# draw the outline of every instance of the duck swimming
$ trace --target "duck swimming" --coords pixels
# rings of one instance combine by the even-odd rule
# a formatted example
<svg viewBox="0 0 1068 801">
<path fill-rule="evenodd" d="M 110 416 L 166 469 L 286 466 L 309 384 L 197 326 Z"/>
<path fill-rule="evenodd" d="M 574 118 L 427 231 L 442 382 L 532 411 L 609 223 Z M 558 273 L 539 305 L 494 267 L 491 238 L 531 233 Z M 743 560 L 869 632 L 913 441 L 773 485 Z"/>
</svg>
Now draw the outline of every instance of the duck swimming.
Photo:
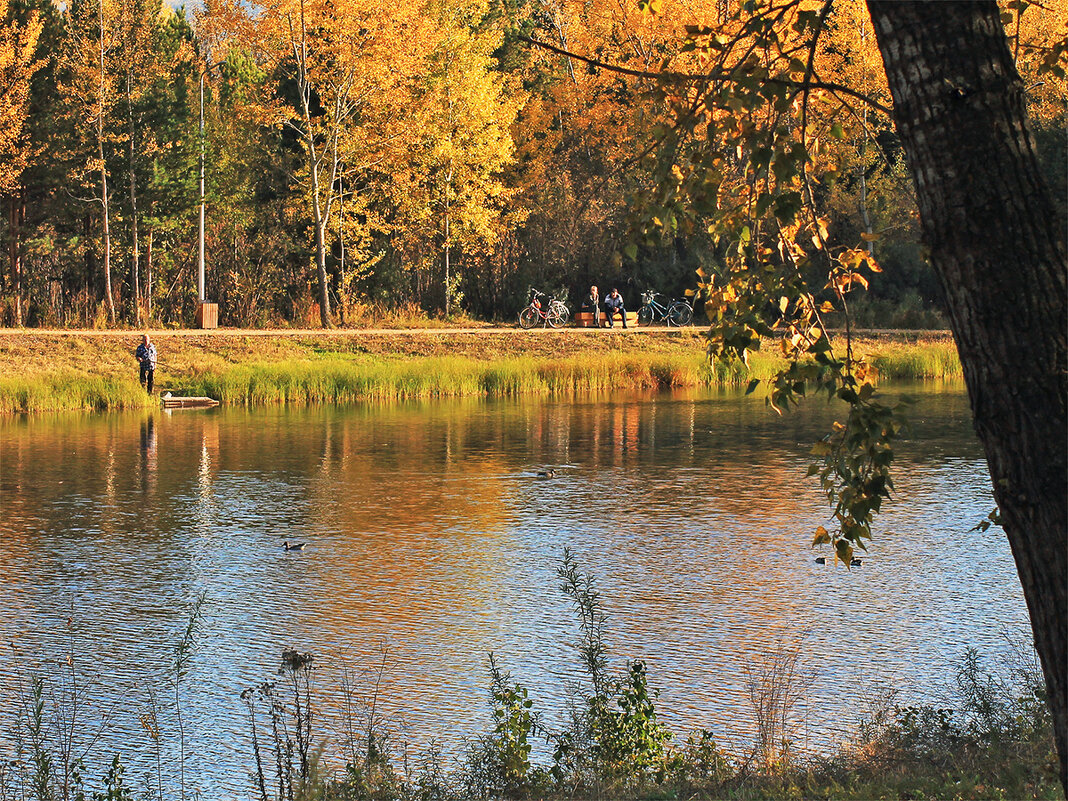
<svg viewBox="0 0 1068 801">
<path fill-rule="evenodd" d="M 555 470 L 550 468 L 546 470 L 540 471 L 537 472 L 537 477 L 543 479 L 547 479 L 555 477 Z"/>
<path fill-rule="evenodd" d="M 290 544 L 287 539 L 283 544 L 283 548 L 287 551 L 302 551 L 306 547 L 306 543 Z"/>
<path fill-rule="evenodd" d="M 826 557 L 816 557 L 815 562 L 816 564 L 820 564 L 822 565 L 826 564 Z"/>
</svg>

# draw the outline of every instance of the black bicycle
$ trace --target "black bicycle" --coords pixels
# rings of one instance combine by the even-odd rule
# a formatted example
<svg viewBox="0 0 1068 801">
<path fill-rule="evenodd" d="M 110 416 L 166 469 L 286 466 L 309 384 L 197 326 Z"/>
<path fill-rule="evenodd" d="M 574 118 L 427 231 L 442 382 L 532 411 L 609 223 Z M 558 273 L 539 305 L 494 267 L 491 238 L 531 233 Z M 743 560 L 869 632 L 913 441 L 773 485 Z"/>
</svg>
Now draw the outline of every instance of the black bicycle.
<svg viewBox="0 0 1068 801">
<path fill-rule="evenodd" d="M 693 319 L 693 308 L 687 301 L 675 299 L 667 303 L 657 299 L 665 297 L 659 293 L 649 291 L 642 293 L 642 306 L 638 312 L 638 323 L 644 325 L 648 325 L 659 320 L 664 321 L 670 326 L 682 326 L 689 325 Z"/>
</svg>

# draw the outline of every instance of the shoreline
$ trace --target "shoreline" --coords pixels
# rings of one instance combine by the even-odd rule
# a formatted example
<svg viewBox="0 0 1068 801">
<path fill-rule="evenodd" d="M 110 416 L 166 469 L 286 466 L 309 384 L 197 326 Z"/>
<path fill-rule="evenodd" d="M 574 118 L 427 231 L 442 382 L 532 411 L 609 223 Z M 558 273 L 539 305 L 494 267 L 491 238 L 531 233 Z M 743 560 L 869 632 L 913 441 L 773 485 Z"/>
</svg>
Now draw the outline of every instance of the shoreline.
<svg viewBox="0 0 1068 801">
<path fill-rule="evenodd" d="M 151 408 L 163 393 L 214 397 L 224 405 L 333 404 L 443 397 L 511 397 L 525 395 L 567 397 L 630 388 L 637 390 L 735 386 L 772 376 L 782 363 L 772 342 L 752 354 L 749 367 L 707 361 L 703 328 L 613 330 L 579 329 L 421 329 L 250 330 L 228 329 L 149 332 L 159 351 L 155 396 L 148 396 L 139 385 L 134 352 L 140 331 L 45 331 L 33 329 L 0 329 L 0 414 Z M 960 379 L 961 373 L 953 340 L 941 332 L 911 331 L 858 335 L 853 348 L 870 356 L 884 380 Z"/>
</svg>

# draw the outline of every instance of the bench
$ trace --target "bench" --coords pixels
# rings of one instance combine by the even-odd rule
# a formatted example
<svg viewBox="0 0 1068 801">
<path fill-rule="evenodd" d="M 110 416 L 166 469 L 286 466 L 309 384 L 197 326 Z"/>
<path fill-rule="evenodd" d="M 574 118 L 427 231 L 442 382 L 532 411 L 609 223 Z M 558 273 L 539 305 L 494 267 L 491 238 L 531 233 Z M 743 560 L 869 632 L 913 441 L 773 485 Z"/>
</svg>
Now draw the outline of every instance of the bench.
<svg viewBox="0 0 1068 801">
<path fill-rule="evenodd" d="M 576 327 L 594 327 L 594 316 L 592 312 L 584 311 L 579 311 L 574 316 Z M 627 325 L 637 327 L 638 323 L 638 311 L 626 310 Z M 600 315 L 602 327 L 607 327 L 607 315 L 603 310 Z M 614 315 L 614 321 L 617 326 L 621 326 L 620 315 Z"/>
</svg>

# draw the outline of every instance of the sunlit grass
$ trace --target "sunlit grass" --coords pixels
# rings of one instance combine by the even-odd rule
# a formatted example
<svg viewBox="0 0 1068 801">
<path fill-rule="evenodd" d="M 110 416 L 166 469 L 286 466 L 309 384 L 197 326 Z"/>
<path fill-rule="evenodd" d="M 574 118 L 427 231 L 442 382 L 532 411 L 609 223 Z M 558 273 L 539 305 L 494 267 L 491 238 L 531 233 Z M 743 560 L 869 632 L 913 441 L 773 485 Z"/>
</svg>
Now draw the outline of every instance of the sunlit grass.
<svg viewBox="0 0 1068 801">
<path fill-rule="evenodd" d="M 961 379 L 963 375 L 955 344 L 951 339 L 941 338 L 936 340 L 927 340 L 911 344 L 896 342 L 882 342 L 866 343 L 866 351 L 872 363 L 876 368 L 882 380 L 957 379 Z"/>
<path fill-rule="evenodd" d="M 706 359 L 703 340 L 695 330 L 664 336 L 654 334 L 619 336 L 569 332 L 559 336 L 500 331 L 487 335 L 353 335 L 349 337 L 272 336 L 160 337 L 161 365 L 156 377 L 157 389 L 185 395 L 207 395 L 228 405 L 327 404 L 455 397 L 513 397 L 525 395 L 572 397 L 609 391 L 742 386 L 754 379 L 769 380 L 785 363 L 773 343 L 749 354 L 748 365 Z M 53 340 L 28 336 L 25 341 L 11 340 L 0 354 L 5 369 L 0 380 L 0 413 L 138 408 L 156 403 L 138 386 L 131 342 L 117 338 L 69 337 Z M 854 353 L 868 355 L 882 381 L 960 378 L 961 370 L 952 339 L 933 337 L 911 342 L 883 337 L 855 341 Z M 835 342 L 836 354 L 843 353 L 843 343 Z M 41 362 L 40 352 L 52 354 Z"/>
<path fill-rule="evenodd" d="M 64 372 L 38 377 L 27 377 L 20 375 L 11 375 L 0 377 L 0 413 L 37 412 L 51 410 L 100 411 L 141 408 L 153 405 L 159 401 L 150 397 L 135 379 L 106 376 L 80 374 L 73 371 Z"/>
<path fill-rule="evenodd" d="M 220 373 L 205 373 L 191 383 L 191 392 L 211 396 L 231 405 L 258 405 L 268 403 L 345 404 L 350 402 L 472 396 L 501 398 L 524 395 L 570 396 L 624 389 L 661 389 L 722 384 L 700 352 L 687 355 L 609 353 L 601 355 L 583 354 L 565 358 L 529 359 L 512 357 L 486 361 L 460 356 L 426 357 L 408 360 L 351 359 L 333 354 L 316 360 L 234 366 Z"/>
</svg>

